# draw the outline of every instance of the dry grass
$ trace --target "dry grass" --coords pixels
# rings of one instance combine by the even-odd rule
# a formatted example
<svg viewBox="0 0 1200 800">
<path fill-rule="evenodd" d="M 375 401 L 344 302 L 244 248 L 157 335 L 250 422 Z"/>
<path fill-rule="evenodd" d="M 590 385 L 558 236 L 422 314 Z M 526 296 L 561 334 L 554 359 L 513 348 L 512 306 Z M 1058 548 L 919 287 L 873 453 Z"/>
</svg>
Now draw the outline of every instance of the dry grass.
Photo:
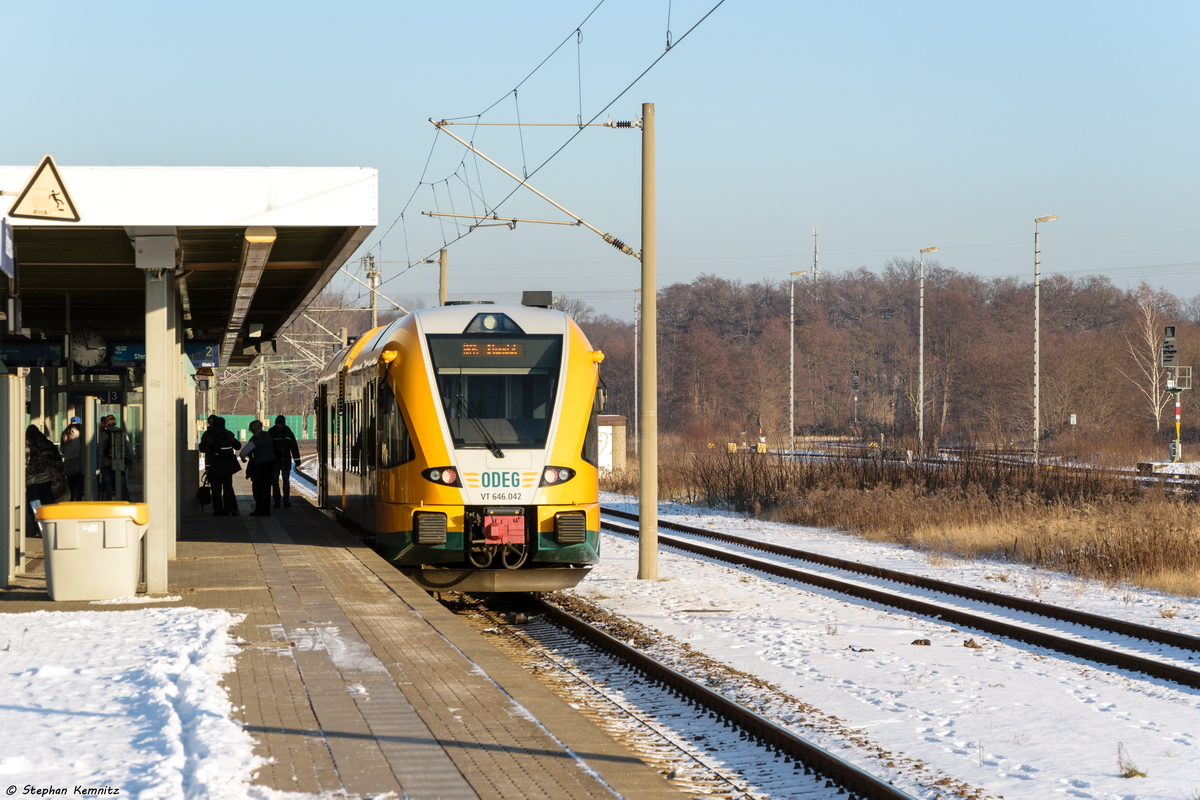
<svg viewBox="0 0 1200 800">
<path fill-rule="evenodd" d="M 1093 470 L 1036 468 L 1026 463 L 1002 463 L 981 454 L 930 469 L 882 459 L 841 458 L 809 463 L 789 462 L 770 455 L 734 454 L 679 445 L 662 451 L 660 467 L 660 497 L 740 511 L 769 520 L 841 529 L 874 541 L 902 544 L 938 557 L 988 558 L 1028 564 L 1114 584 L 1125 583 L 1185 596 L 1200 596 L 1200 499 L 1195 494 L 1148 489 L 1128 479 Z M 636 469 L 605 479 L 604 489 L 636 495 L 639 489 Z"/>
</svg>

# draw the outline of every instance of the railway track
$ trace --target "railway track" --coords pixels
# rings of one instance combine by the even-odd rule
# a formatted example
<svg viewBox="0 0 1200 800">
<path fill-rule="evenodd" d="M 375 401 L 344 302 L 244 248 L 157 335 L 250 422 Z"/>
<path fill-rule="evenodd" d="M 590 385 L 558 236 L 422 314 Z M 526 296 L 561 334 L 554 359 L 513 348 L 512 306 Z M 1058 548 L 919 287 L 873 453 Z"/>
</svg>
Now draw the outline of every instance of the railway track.
<svg viewBox="0 0 1200 800">
<path fill-rule="evenodd" d="M 684 536 L 659 534 L 659 544 L 688 553 L 793 580 L 860 599 L 1076 657 L 1193 688 L 1200 688 L 1200 637 L 1183 634 L 863 564 L 693 526 L 660 520 L 658 526 Z M 638 528 L 602 518 L 602 528 L 636 537 Z M 631 521 L 639 519 L 635 513 L 604 507 L 601 515 Z M 1069 626 L 1069 634 L 1047 630 L 1047 621 Z M 718 547 L 699 540 L 718 542 Z"/>
<path fill-rule="evenodd" d="M 494 643 L 675 784 L 684 793 L 695 798 L 853 798 L 889 800 L 914 797 L 895 786 L 796 734 L 787 725 L 747 708 L 742 699 L 710 689 L 706 682 L 722 684 L 726 689 L 737 680 L 722 672 L 696 678 L 649 655 L 651 636 L 630 631 L 623 622 L 619 636 L 600 630 L 611 623 L 588 621 L 559 607 L 555 602 L 511 597 L 500 600 L 468 597 L 447 604 L 463 617 L 475 617 L 474 627 L 491 636 Z M 971 787 L 959 784 L 960 797 L 983 796 Z M 896 765 L 884 754 L 872 753 L 891 769 Z M 764 690 L 758 685 L 751 692 L 761 700 Z"/>
<path fill-rule="evenodd" d="M 496 635 L 495 642 L 575 705 L 688 794 L 697 798 L 741 798 L 759 800 L 770 798 L 804 798 L 814 800 L 854 797 L 864 800 L 913 800 L 913 796 L 809 741 L 780 724 L 715 691 L 550 602 L 520 595 L 506 597 L 497 602 L 522 604 L 519 611 L 491 611 L 469 599 L 446 604 L 462 616 L 464 609 L 487 620 L 482 630 Z M 305 492 L 313 491 L 311 477 L 298 469 Z M 964 785 L 964 797 L 980 796 Z"/>
</svg>

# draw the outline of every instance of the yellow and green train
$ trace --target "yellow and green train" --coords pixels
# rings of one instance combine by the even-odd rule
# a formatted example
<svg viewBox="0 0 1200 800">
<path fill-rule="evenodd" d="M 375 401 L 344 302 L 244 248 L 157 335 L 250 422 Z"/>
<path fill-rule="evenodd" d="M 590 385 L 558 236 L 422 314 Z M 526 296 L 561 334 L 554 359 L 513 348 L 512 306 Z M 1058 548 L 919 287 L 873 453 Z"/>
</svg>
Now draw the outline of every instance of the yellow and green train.
<svg viewBox="0 0 1200 800">
<path fill-rule="evenodd" d="M 336 355 L 320 376 L 316 391 L 319 502 L 373 539 L 377 550 L 429 591 L 548 591 L 575 586 L 599 559 L 598 420 L 605 399 L 598 366 L 603 359 L 569 315 L 548 308 L 546 293 L 530 293 L 529 305 L 507 306 L 470 302 L 419 310 L 373 330 Z"/>
</svg>

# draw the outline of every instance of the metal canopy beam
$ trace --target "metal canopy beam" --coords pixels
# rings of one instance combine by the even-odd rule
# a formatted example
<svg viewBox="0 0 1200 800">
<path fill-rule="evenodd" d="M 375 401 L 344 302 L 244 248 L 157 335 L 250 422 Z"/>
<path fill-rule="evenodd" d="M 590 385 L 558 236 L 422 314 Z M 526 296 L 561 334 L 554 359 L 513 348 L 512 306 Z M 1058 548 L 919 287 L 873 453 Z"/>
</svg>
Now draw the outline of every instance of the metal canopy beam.
<svg viewBox="0 0 1200 800">
<path fill-rule="evenodd" d="M 233 354 L 234 347 L 245 322 L 271 251 L 277 237 L 276 229 L 268 226 L 255 226 L 245 230 L 240 266 L 238 272 L 232 304 L 221 347 L 220 366 L 227 367 Z"/>
</svg>

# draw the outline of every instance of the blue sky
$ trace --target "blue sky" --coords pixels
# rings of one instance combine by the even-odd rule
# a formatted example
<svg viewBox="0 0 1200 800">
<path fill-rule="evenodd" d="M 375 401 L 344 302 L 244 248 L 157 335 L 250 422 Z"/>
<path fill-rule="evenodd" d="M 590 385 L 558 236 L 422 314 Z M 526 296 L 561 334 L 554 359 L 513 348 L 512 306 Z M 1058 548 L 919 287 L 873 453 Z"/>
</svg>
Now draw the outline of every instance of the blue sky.
<svg viewBox="0 0 1200 800">
<path fill-rule="evenodd" d="M 65 165 L 228 165 L 370 166 L 380 170 L 380 227 L 367 242 L 384 268 L 385 295 L 435 302 L 437 267 L 407 263 L 432 255 L 459 231 L 419 212 L 494 206 L 517 185 L 436 130 L 427 120 L 475 116 L 484 122 L 573 122 L 596 115 L 664 51 L 668 22 L 677 45 L 601 118 L 632 119 L 645 101 L 656 105 L 659 286 L 705 273 L 751 282 L 811 267 L 812 223 L 820 224 L 821 266 L 826 275 L 915 256 L 921 247 L 938 246 L 941 264 L 985 276 L 1032 276 L 1032 219 L 1054 213 L 1061 218 L 1042 227 L 1043 273 L 1106 274 L 1122 287 L 1144 280 L 1187 298 L 1200 294 L 1198 115 L 1200 5 L 1190 2 L 1126 3 L 766 2 L 728 0 L 686 38 L 678 41 L 718 0 L 604 0 L 574 38 L 572 34 L 599 1 L 323 3 L 271 2 L 21 4 L 4 12 L 7 118 L 0 141 L 3 163 L 32 165 L 46 152 Z M 450 298 L 510 299 L 523 289 L 548 289 L 588 300 L 601 311 L 629 319 L 640 266 L 583 228 L 522 224 L 481 230 L 449 245 Z M 640 247 L 640 134 L 589 127 L 535 174 L 529 182 L 600 229 Z M 513 172 L 534 171 L 576 131 L 572 128 L 454 128 Z M 500 215 L 563 220 L 561 213 L 524 190 L 499 205 Z M 523 84 L 522 80 L 565 39 L 567 43 Z"/>
</svg>

